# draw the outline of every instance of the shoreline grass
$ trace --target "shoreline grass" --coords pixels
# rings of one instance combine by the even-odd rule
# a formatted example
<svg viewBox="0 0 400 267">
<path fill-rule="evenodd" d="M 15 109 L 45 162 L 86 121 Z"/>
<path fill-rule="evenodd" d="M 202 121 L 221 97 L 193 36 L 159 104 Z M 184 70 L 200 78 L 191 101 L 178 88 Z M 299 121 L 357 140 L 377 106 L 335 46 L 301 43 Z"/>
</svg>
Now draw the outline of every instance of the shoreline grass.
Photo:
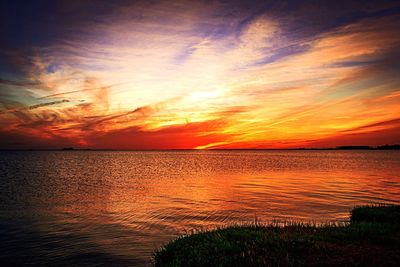
<svg viewBox="0 0 400 267">
<path fill-rule="evenodd" d="M 349 222 L 320 225 L 292 222 L 282 225 L 272 223 L 230 226 L 210 231 L 206 231 L 180 237 L 167 244 L 154 254 L 154 266 L 173 266 L 398 266 L 400 262 L 400 205 L 373 205 L 356 207 L 351 212 Z"/>
</svg>

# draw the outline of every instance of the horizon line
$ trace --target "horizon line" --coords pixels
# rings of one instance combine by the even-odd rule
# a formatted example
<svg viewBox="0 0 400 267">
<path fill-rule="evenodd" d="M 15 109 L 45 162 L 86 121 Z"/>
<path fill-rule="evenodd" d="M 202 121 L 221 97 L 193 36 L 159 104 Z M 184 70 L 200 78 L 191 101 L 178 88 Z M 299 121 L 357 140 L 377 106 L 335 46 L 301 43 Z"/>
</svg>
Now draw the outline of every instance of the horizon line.
<svg viewBox="0 0 400 267">
<path fill-rule="evenodd" d="M 214 150 L 218 151 L 245 150 L 260 150 L 258 151 L 267 150 L 386 150 L 391 149 L 395 150 L 400 149 L 400 144 L 387 144 L 383 145 L 376 146 L 356 145 L 342 146 L 330 147 L 326 147 L 320 148 L 316 147 L 312 148 L 301 147 L 295 148 L 210 148 L 198 149 L 194 148 L 160 149 L 124 149 L 102 148 L 77 148 L 73 147 L 55 148 L 0 148 L 0 151 L 199 151 Z"/>
</svg>

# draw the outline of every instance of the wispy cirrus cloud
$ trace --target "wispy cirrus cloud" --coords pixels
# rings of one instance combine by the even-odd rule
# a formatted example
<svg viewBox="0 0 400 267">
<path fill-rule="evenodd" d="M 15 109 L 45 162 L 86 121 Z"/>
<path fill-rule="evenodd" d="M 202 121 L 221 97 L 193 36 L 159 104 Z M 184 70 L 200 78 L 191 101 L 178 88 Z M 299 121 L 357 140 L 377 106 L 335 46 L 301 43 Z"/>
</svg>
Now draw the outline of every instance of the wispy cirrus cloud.
<svg viewBox="0 0 400 267">
<path fill-rule="evenodd" d="M 50 140 L 65 140 L 72 145 L 113 148 L 112 140 L 121 139 L 120 148 L 157 148 L 282 147 L 305 146 L 311 144 L 308 140 L 332 140 L 332 145 L 339 145 L 344 140 L 334 138 L 347 132 L 372 134 L 369 126 L 397 119 L 400 109 L 398 100 L 399 84 L 397 59 L 400 50 L 399 7 L 392 3 L 376 5 L 372 2 L 363 6 L 351 1 L 335 4 L 314 4 L 254 2 L 251 6 L 242 1 L 232 4 L 217 1 L 210 3 L 179 1 L 165 1 L 153 2 L 139 1 L 131 4 L 98 4 L 89 19 L 76 15 L 77 21 L 71 20 L 69 13 L 53 6 L 48 7 L 66 23 L 61 25 L 62 33 L 52 27 L 44 28 L 41 40 L 31 40 L 33 49 L 19 48 L 13 52 L 13 63 L 23 74 L 24 80 L 8 78 L 9 74 L 0 80 L 0 103 L 4 103 L 0 115 L 3 131 L 20 137 L 33 135 L 55 145 Z M 90 3 L 71 6 L 64 2 L 63 9 L 77 11 L 94 8 Z M 182 132 L 187 135 L 184 142 L 161 142 L 162 138 L 182 138 Z M 147 144 L 131 141 L 129 137 L 138 138 Z M 378 131 L 393 130 L 382 126 Z M 318 16 L 322 12 L 326 18 Z M 392 142 L 400 141 L 394 137 Z"/>
</svg>

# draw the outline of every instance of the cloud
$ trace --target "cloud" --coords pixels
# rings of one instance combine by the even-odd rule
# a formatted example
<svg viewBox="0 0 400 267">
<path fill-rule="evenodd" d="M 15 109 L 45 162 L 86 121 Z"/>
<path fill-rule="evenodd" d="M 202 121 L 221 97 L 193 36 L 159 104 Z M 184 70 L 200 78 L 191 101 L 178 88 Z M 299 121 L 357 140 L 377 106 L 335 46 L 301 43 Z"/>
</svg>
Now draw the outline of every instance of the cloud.
<svg viewBox="0 0 400 267">
<path fill-rule="evenodd" d="M 4 85 L 8 85 L 22 87 L 35 87 L 40 85 L 40 83 L 36 82 L 28 82 L 14 81 L 0 78 L 0 84 Z"/>
<path fill-rule="evenodd" d="M 192 123 L 181 125 L 177 125 L 165 127 L 156 130 L 146 131 L 137 127 L 132 127 L 121 130 L 112 131 L 101 135 L 94 136 L 90 139 L 90 143 L 95 144 L 94 147 L 101 148 L 130 149 L 188 149 L 214 142 L 223 140 L 229 135 L 219 134 L 204 134 L 205 132 L 218 130 L 225 123 L 224 120 L 215 120 L 204 122 Z"/>
<path fill-rule="evenodd" d="M 43 107 L 55 105 L 65 103 L 71 102 L 69 100 L 65 99 L 63 100 L 54 101 L 50 102 L 46 102 L 29 106 L 18 109 L 10 109 L 3 111 L 0 112 L 0 114 L 4 112 L 15 112 L 23 110 L 31 110 Z"/>
<path fill-rule="evenodd" d="M 23 79 L 0 79 L 0 102 L 4 107 L 0 113 L 2 132 L 27 137 L 33 135 L 54 144 L 52 140 L 65 140 L 70 143 L 98 147 L 110 147 L 117 138 L 119 148 L 151 148 L 153 143 L 156 148 L 225 147 L 266 147 L 306 145 L 313 140 L 326 140 L 344 135 L 349 132 L 373 135 L 372 125 L 396 119 L 399 111 L 398 96 L 400 80 L 397 76 L 399 69 L 397 58 L 400 50 L 399 14 L 391 4 L 374 5 L 371 1 L 361 7 L 355 2 L 320 4 L 279 3 L 260 1 L 250 5 L 240 1 L 230 4 L 218 1 L 210 3 L 183 1 L 138 1 L 130 4 L 92 3 L 64 3 L 57 7 L 49 6 L 61 28 L 43 25 L 37 41 L 28 35 L 31 47 L 6 48 L 11 63 L 23 73 Z M 75 21 L 68 16 L 67 10 L 76 12 Z M 39 28 L 40 18 L 31 25 Z M 14 37 L 7 41 L 20 44 Z M 182 141 L 173 141 L 168 138 L 178 138 Z"/>
<path fill-rule="evenodd" d="M 369 132 L 382 130 L 396 128 L 400 128 L 400 118 L 396 118 L 398 119 L 394 119 L 387 121 L 383 121 L 370 124 L 343 131 L 341 132 L 348 134 L 348 133 L 353 134 L 361 132 Z"/>
</svg>

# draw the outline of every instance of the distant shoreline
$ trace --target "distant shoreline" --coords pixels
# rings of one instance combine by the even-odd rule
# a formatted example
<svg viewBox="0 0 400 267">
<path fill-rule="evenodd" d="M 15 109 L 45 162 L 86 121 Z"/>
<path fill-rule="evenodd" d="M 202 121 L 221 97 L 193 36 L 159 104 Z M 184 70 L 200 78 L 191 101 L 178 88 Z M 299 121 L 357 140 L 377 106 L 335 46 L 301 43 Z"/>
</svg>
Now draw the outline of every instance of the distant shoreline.
<svg viewBox="0 0 400 267">
<path fill-rule="evenodd" d="M 79 148 L 67 147 L 66 148 L 48 149 L 0 149 L 0 151 L 202 151 L 206 150 L 215 151 L 278 151 L 307 150 L 400 150 L 400 144 L 395 144 L 393 145 L 388 145 L 374 146 L 376 147 L 370 146 L 340 146 L 332 148 L 230 148 L 226 149 L 222 148 L 212 149 L 107 149 Z"/>
</svg>

